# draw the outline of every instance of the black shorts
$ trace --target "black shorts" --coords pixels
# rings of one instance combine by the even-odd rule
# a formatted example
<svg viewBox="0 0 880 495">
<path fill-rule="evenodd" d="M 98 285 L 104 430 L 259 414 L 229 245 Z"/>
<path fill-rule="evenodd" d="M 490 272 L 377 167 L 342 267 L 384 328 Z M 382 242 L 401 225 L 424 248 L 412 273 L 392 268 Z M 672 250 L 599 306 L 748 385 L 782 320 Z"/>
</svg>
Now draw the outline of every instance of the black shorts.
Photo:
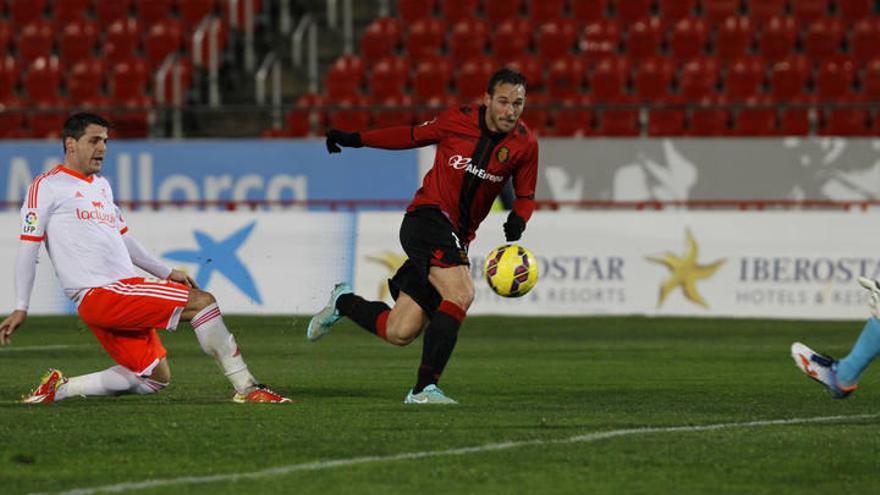
<svg viewBox="0 0 880 495">
<path fill-rule="evenodd" d="M 406 213 L 400 228 L 400 241 L 408 259 L 389 281 L 389 287 L 392 297 L 396 300 L 400 291 L 406 292 L 431 318 L 442 300 L 440 295 L 428 280 L 428 273 L 431 266 L 447 267 L 456 266 L 469 266 L 467 246 L 461 242 L 449 220 L 439 209 L 432 207 L 421 207 Z"/>
</svg>

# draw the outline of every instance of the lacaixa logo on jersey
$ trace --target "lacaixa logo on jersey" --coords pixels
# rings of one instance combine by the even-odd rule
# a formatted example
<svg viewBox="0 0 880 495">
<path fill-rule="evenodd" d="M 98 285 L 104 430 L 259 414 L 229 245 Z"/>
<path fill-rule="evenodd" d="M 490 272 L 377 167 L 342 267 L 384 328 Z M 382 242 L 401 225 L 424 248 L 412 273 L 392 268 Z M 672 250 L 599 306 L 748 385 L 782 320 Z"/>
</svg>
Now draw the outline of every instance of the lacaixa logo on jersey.
<svg viewBox="0 0 880 495">
<path fill-rule="evenodd" d="M 650 261 L 664 265 L 670 271 L 670 275 L 661 283 L 657 305 L 658 308 L 662 306 L 668 295 L 677 288 L 681 289 L 685 298 L 698 305 L 708 309 L 708 304 L 699 292 L 697 286 L 697 282 L 712 277 L 726 260 L 722 259 L 706 264 L 701 264 L 698 259 L 699 253 L 699 247 L 690 229 L 686 229 L 686 240 L 687 248 L 685 253 L 680 256 L 668 251 L 661 255 L 645 257 Z"/>
<path fill-rule="evenodd" d="M 497 151 L 496 156 L 498 162 L 502 164 L 506 163 L 509 157 L 509 149 L 505 146 L 503 146 Z"/>
</svg>

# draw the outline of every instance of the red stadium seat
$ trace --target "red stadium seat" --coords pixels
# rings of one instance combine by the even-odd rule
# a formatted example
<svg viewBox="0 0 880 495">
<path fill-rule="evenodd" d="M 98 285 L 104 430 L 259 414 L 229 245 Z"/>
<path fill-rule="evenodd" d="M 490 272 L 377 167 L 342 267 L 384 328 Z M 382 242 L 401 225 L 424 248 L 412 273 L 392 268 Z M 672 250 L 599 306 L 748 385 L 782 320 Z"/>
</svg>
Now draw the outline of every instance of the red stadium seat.
<svg viewBox="0 0 880 495">
<path fill-rule="evenodd" d="M 94 0 L 96 16 L 100 25 L 108 25 L 116 21 L 127 18 L 131 5 L 131 0 Z"/>
<path fill-rule="evenodd" d="M 748 5 L 748 14 L 753 20 L 756 25 L 765 25 L 771 18 L 784 15 L 786 0 L 749 0 Z"/>
<path fill-rule="evenodd" d="M 824 101 L 835 101 L 849 94 L 854 78 L 855 69 L 852 65 L 841 63 L 835 60 L 829 60 L 820 65 L 816 75 L 816 93 L 818 97 Z"/>
<path fill-rule="evenodd" d="M 872 0 L 837 0 L 837 6 L 840 16 L 846 23 L 851 24 L 869 16 L 872 11 Z"/>
<path fill-rule="evenodd" d="M 424 103 L 433 98 L 441 97 L 449 94 L 449 83 L 451 76 L 451 69 L 449 63 L 439 58 L 435 60 L 424 60 L 419 62 L 415 70 L 413 78 L 413 96 L 416 103 Z"/>
<path fill-rule="evenodd" d="M 535 41 L 538 53 L 544 60 L 551 60 L 571 54 L 574 46 L 577 35 L 574 25 L 563 20 L 558 20 L 545 23 L 539 26 Z"/>
<path fill-rule="evenodd" d="M 744 101 L 747 106 L 738 110 L 735 117 L 733 134 L 741 136 L 770 136 L 778 134 L 776 109 L 771 98 L 767 97 L 753 96 Z"/>
<path fill-rule="evenodd" d="M 796 0 L 791 2 L 792 13 L 799 23 L 807 23 L 812 22 L 822 17 L 829 15 L 829 0 Z"/>
<path fill-rule="evenodd" d="M 857 22 L 853 27 L 850 44 L 851 44 L 851 51 L 855 57 L 861 60 L 865 60 L 880 57 L 880 18 L 874 17 L 870 17 Z"/>
<path fill-rule="evenodd" d="M 615 8 L 617 16 L 622 23 L 627 24 L 634 22 L 639 19 L 646 17 L 650 14 L 651 0 L 615 0 Z"/>
<path fill-rule="evenodd" d="M 753 30 L 749 17 L 727 17 L 718 28 L 715 43 L 715 50 L 718 57 L 725 61 L 729 61 L 747 54 L 753 38 Z"/>
<path fill-rule="evenodd" d="M 518 17 L 520 18 L 508 19 L 497 26 L 492 37 L 492 54 L 500 60 L 507 60 L 515 58 L 525 54 L 529 46 L 532 32 L 531 24 L 526 18 Z"/>
<path fill-rule="evenodd" d="M 410 57 L 417 58 L 440 54 L 446 35 L 446 25 L 441 19 L 432 17 L 417 19 L 408 25 L 407 35 L 405 45 L 406 52 Z"/>
<path fill-rule="evenodd" d="M 394 55 L 396 48 L 400 41 L 400 28 L 397 19 L 379 17 L 368 25 L 360 41 L 361 52 L 365 60 L 369 63 L 373 63 L 387 56 Z"/>
<path fill-rule="evenodd" d="M 398 0 L 397 5 L 399 17 L 407 24 L 413 23 L 418 20 L 431 17 L 436 7 L 436 0 Z"/>
<path fill-rule="evenodd" d="M 727 135 L 730 130 L 729 122 L 730 120 L 730 111 L 726 108 L 722 106 L 727 102 L 719 97 L 708 96 L 693 102 L 701 106 L 691 109 L 690 114 L 690 126 L 688 131 L 688 135 L 706 137 Z"/>
<path fill-rule="evenodd" d="M 135 51 L 138 47 L 140 40 L 140 27 L 137 21 L 133 18 L 128 18 L 115 21 L 107 28 L 104 44 L 104 53 L 107 59 L 111 64 L 125 60 L 133 56 Z"/>
<path fill-rule="evenodd" d="M 528 126 L 532 131 L 539 135 L 544 134 L 548 125 L 550 112 L 545 107 L 548 101 L 547 96 L 541 93 L 530 91 L 527 95 L 527 102 L 521 118 Z"/>
<path fill-rule="evenodd" d="M 409 126 L 415 124 L 415 114 L 411 106 L 412 104 L 410 98 L 404 95 L 400 95 L 374 100 L 373 104 L 382 107 L 373 109 L 372 114 L 373 127 L 377 128 L 381 128 L 397 126 Z"/>
<path fill-rule="evenodd" d="M 135 7 L 138 14 L 138 18 L 147 26 L 171 18 L 175 0 L 135 0 Z"/>
<path fill-rule="evenodd" d="M 106 70 L 106 64 L 102 61 L 96 58 L 88 58 L 80 61 L 74 64 L 69 70 L 66 79 L 66 83 L 69 96 L 74 104 L 101 96 L 103 92 L 102 87 Z"/>
<path fill-rule="evenodd" d="M 443 0 L 442 7 L 443 16 L 446 21 L 450 23 L 454 23 L 464 19 L 475 18 L 477 17 L 477 9 L 479 4 L 479 0 Z"/>
<path fill-rule="evenodd" d="M 626 51 L 628 56 L 634 59 L 641 59 L 653 56 L 657 54 L 660 48 L 662 41 L 663 32 L 661 26 L 660 19 L 656 17 L 651 17 L 638 20 L 632 23 L 629 27 L 626 44 Z"/>
<path fill-rule="evenodd" d="M 17 46 L 19 56 L 25 64 L 29 63 L 38 58 L 51 56 L 54 43 L 54 31 L 52 26 L 47 20 L 40 19 L 28 23 L 22 30 L 18 37 Z"/>
<path fill-rule="evenodd" d="M 455 76 L 454 80 L 461 102 L 467 102 L 480 99 L 486 94 L 487 87 L 489 80 L 496 69 L 494 62 L 490 59 L 486 58 L 480 59 L 472 59 L 462 64 Z"/>
<path fill-rule="evenodd" d="M 147 66 L 143 59 L 132 57 L 114 65 L 111 69 L 109 84 L 110 90 L 110 95 L 114 102 L 119 102 L 128 101 L 141 96 L 145 96 L 145 86 L 148 76 Z"/>
<path fill-rule="evenodd" d="M 93 57 L 98 37 L 97 27 L 93 21 L 83 18 L 70 21 L 63 27 L 59 44 L 61 55 L 61 61 L 66 66 L 70 66 L 81 60 Z"/>
<path fill-rule="evenodd" d="M 794 101 L 801 98 L 809 78 L 809 62 L 803 57 L 792 56 L 784 60 L 775 63 L 772 68 L 770 79 L 770 92 L 776 101 Z"/>
<path fill-rule="evenodd" d="M 21 70 L 18 65 L 14 57 L 10 56 L 3 56 L 0 60 L 0 100 L 6 100 L 16 95 L 16 88 Z"/>
<path fill-rule="evenodd" d="M 866 108 L 852 107 L 846 107 L 843 106 L 835 108 L 824 108 L 820 110 L 820 120 L 817 134 L 827 136 L 865 136 L 870 134 L 869 113 Z M 859 103 L 851 98 L 842 98 L 834 103 L 847 104 Z"/>
<path fill-rule="evenodd" d="M 496 24 L 519 15 L 522 8 L 522 0 L 484 0 L 485 4 L 485 14 L 491 24 Z"/>
<path fill-rule="evenodd" d="M 617 101 L 624 95 L 629 72 L 628 66 L 624 63 L 625 59 L 607 59 L 598 63 L 589 78 L 589 84 L 591 91 L 593 101 L 600 103 Z"/>
<path fill-rule="evenodd" d="M 754 57 L 743 57 L 732 62 L 728 68 L 725 83 L 725 93 L 730 101 L 735 102 L 742 101 L 759 93 L 763 84 L 765 70 L 766 68 L 762 59 Z"/>
<path fill-rule="evenodd" d="M 799 98 L 790 102 L 798 106 L 782 109 L 780 113 L 779 123 L 780 129 L 780 134 L 785 136 L 808 135 L 811 129 L 810 116 L 809 118 L 810 111 L 807 107 L 803 106 L 808 101 L 804 98 Z"/>
<path fill-rule="evenodd" d="M 149 127 L 152 119 L 150 107 L 153 103 L 149 96 L 142 95 L 121 101 L 115 101 L 114 105 L 123 107 L 123 109 L 113 111 L 110 115 L 110 119 L 113 125 L 113 136 L 121 138 L 143 138 L 148 136 L 149 132 Z"/>
<path fill-rule="evenodd" d="M 184 32 L 191 32 L 195 30 L 205 17 L 213 13 L 216 7 L 216 0 L 183 0 L 178 2 L 178 9 L 180 16 L 180 23 L 181 27 Z"/>
<path fill-rule="evenodd" d="M 604 136 L 618 136 L 622 137 L 629 136 L 637 136 L 640 134 L 639 113 L 638 109 L 632 108 L 621 108 L 607 108 L 599 111 L 598 115 L 599 133 Z M 625 105 L 632 104 L 631 100 L 624 96 L 622 96 L 607 102 L 613 105 Z"/>
<path fill-rule="evenodd" d="M 769 19 L 766 23 L 759 40 L 759 49 L 761 54 L 770 61 L 777 61 L 785 58 L 794 52 L 797 39 L 798 28 L 793 18 L 787 16 L 781 17 L 777 16 Z"/>
<path fill-rule="evenodd" d="M 529 92 L 528 97 L 531 98 L 533 90 L 541 90 L 545 85 L 543 62 L 539 57 L 527 54 L 507 61 L 504 65 L 520 73 L 526 78 Z"/>
<path fill-rule="evenodd" d="M 810 24 L 806 32 L 804 43 L 805 54 L 810 58 L 814 60 L 824 60 L 832 57 L 840 52 L 845 30 L 843 22 L 836 18 L 820 18 Z"/>
<path fill-rule="evenodd" d="M 313 93 L 308 93 L 297 99 L 295 107 L 288 112 L 285 117 L 286 130 L 292 137 L 303 137 L 309 135 L 322 135 L 327 121 L 326 111 L 318 108 L 326 104 L 325 97 L 319 94 Z"/>
<path fill-rule="evenodd" d="M 590 60 L 599 60 L 611 56 L 617 56 L 620 39 L 620 25 L 613 21 L 603 21 L 601 22 L 592 22 L 585 27 L 580 43 L 581 52 Z"/>
<path fill-rule="evenodd" d="M 28 121 L 30 129 L 30 137 L 42 139 L 49 138 L 59 138 L 61 134 L 63 124 L 68 116 L 67 112 L 57 109 L 65 107 L 65 103 L 63 99 L 59 97 L 49 99 L 37 102 L 35 105 L 31 105 Z"/>
<path fill-rule="evenodd" d="M 718 81 L 720 71 L 717 60 L 710 58 L 702 58 L 689 61 L 682 66 L 678 84 L 680 93 L 685 98 L 692 101 L 701 100 L 712 97 L 716 95 L 715 89 Z"/>
<path fill-rule="evenodd" d="M 740 0 L 703 0 L 702 3 L 704 14 L 712 24 L 720 24 L 726 19 L 731 16 L 739 16 Z"/>
<path fill-rule="evenodd" d="M 669 43 L 669 47 L 672 57 L 678 60 L 689 60 L 703 55 L 705 46 L 708 39 L 708 31 L 705 23 L 702 19 L 694 17 L 680 19 L 672 28 Z"/>
<path fill-rule="evenodd" d="M 590 23 L 603 20 L 608 11 L 609 0 L 570 0 L 571 16 L 580 24 Z"/>
<path fill-rule="evenodd" d="M 179 23 L 173 19 L 169 19 L 152 25 L 143 40 L 145 58 L 148 65 L 154 69 L 161 65 L 168 55 L 177 53 L 180 49 L 182 45 L 183 37 Z"/>
<path fill-rule="evenodd" d="M 366 70 L 364 62 L 358 57 L 354 55 L 343 55 L 335 60 L 327 72 L 325 78 L 325 85 L 327 94 L 331 99 L 335 99 L 352 97 L 358 94 Z"/>
<path fill-rule="evenodd" d="M 638 66 L 637 72 L 634 78 L 634 85 L 635 93 L 641 102 L 654 102 L 661 99 L 667 99 L 670 94 L 670 86 L 676 71 L 675 64 L 669 59 L 661 57 L 655 57 L 642 61 Z"/>
<path fill-rule="evenodd" d="M 30 100 L 35 102 L 53 100 L 59 98 L 60 94 L 59 88 L 62 76 L 62 71 L 59 60 L 55 57 L 39 57 L 30 63 L 23 78 L 23 86 Z"/>
<path fill-rule="evenodd" d="M 23 26 L 34 21 L 43 20 L 43 15 L 49 0 L 8 0 L 8 9 L 11 15 L 11 21 L 14 26 Z"/>
<path fill-rule="evenodd" d="M 591 101 L 589 97 L 585 95 L 575 95 L 561 100 L 561 107 L 552 111 L 551 115 L 553 122 L 553 130 L 552 134 L 558 136 L 580 136 L 589 135 L 594 133 L 594 113 L 591 107 Z"/>
<path fill-rule="evenodd" d="M 9 54 L 10 43 L 12 39 L 13 35 L 12 29 L 9 24 L 9 23 L 4 20 L 0 19 L 0 57 L 5 57 L 8 52 Z"/>
<path fill-rule="evenodd" d="M 485 23 L 480 20 L 474 19 L 465 19 L 454 24 L 449 35 L 449 54 L 452 60 L 457 64 L 461 63 L 471 58 L 483 56 L 488 39 L 488 30 Z"/>
<path fill-rule="evenodd" d="M 670 105 L 666 108 L 655 108 L 648 111 L 647 135 L 651 136 L 681 136 L 686 134 L 686 111 L 682 108 L 675 106 L 681 104 L 678 98 L 668 98 L 656 100 L 655 103 L 659 105 Z"/>
<path fill-rule="evenodd" d="M 445 94 L 443 95 L 435 96 L 421 103 L 426 107 L 418 111 L 417 110 L 415 121 L 418 124 L 431 121 L 442 112 L 448 108 L 463 103 L 458 101 L 456 97 L 450 94 Z"/>
<path fill-rule="evenodd" d="M 368 83 L 370 90 L 370 94 L 376 99 L 384 99 L 393 96 L 402 95 L 404 90 L 407 85 L 409 76 L 410 65 L 408 60 L 402 57 L 387 57 L 374 64 L 371 69 Z"/>
<path fill-rule="evenodd" d="M 21 139 L 29 136 L 25 131 L 25 112 L 17 110 L 24 107 L 24 106 L 19 98 L 12 96 L 0 97 L 0 105 L 5 109 L 0 114 L 0 138 L 8 139 L 12 138 L 17 139 Z"/>
<path fill-rule="evenodd" d="M 556 59 L 551 64 L 548 71 L 546 82 L 548 96 L 553 99 L 559 99 L 571 97 L 580 93 L 586 66 L 578 58 L 569 56 Z"/>
<path fill-rule="evenodd" d="M 682 19 L 690 17 L 694 14 L 697 2 L 696 0 L 659 0 L 659 12 L 665 24 L 673 24 Z"/>
<path fill-rule="evenodd" d="M 530 18 L 537 24 L 558 20 L 564 16 L 565 0 L 547 0 L 535 1 L 533 0 L 529 2 L 530 13 Z"/>
<path fill-rule="evenodd" d="M 875 59 L 868 62 L 865 67 L 861 81 L 864 95 L 869 101 L 880 101 L 880 59 Z"/>
<path fill-rule="evenodd" d="M 57 27 L 62 28 L 70 23 L 84 18 L 92 3 L 91 0 L 55 0 L 52 11 L 54 22 Z"/>
</svg>

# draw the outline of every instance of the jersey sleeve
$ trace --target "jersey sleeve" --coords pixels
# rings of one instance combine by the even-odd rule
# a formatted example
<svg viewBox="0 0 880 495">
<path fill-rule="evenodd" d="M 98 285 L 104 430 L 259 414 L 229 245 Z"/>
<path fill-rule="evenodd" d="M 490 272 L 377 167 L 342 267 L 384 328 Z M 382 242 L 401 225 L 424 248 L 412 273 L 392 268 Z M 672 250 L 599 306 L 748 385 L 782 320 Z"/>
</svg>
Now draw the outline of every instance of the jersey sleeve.
<svg viewBox="0 0 880 495">
<path fill-rule="evenodd" d="M 534 200 L 537 181 L 538 155 L 538 146 L 537 141 L 533 137 L 529 143 L 528 149 L 524 155 L 524 160 L 516 169 L 513 176 L 513 182 L 515 197 L 512 209 L 515 213 L 526 221 L 528 221 L 534 211 L 536 205 Z"/>
<path fill-rule="evenodd" d="M 54 198 L 51 189 L 43 182 L 42 178 L 38 178 L 28 187 L 27 197 L 23 203 L 20 211 L 21 219 L 20 240 L 40 243 L 45 237 L 45 229 L 54 204 Z"/>
<path fill-rule="evenodd" d="M 361 133 L 361 138 L 364 145 L 369 147 L 385 149 L 407 149 L 421 147 L 438 143 L 447 133 L 445 124 L 449 118 L 449 113 L 453 110 L 447 110 L 433 120 L 414 126 L 400 126 L 368 131 Z"/>
</svg>

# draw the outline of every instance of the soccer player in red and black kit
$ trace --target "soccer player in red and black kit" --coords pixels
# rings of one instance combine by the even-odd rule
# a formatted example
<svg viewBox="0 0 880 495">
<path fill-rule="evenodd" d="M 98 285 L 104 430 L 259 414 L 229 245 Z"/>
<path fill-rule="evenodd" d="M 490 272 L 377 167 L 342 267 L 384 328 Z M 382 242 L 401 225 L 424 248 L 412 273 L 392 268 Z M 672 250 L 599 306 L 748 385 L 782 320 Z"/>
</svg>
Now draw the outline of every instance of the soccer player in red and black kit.
<svg viewBox="0 0 880 495">
<path fill-rule="evenodd" d="M 387 149 L 409 149 L 433 144 L 437 146 L 435 161 L 408 208 L 400 229 L 400 241 L 408 259 L 388 283 L 395 303 L 392 309 L 382 301 L 368 301 L 354 294 L 349 283 L 336 284 L 328 304 L 310 320 L 307 337 L 312 341 L 320 339 L 343 315 L 389 343 L 402 346 L 409 344 L 424 330 L 423 351 L 416 384 L 404 401 L 409 404 L 456 403 L 436 386 L 455 346 L 460 326 L 474 298 L 474 287 L 469 268 L 468 246 L 508 178 L 512 177 L 516 198 L 504 227 L 507 242 L 519 240 L 534 209 L 538 151 L 537 140 L 524 123 L 519 120 L 525 105 L 526 79 L 510 69 L 501 69 L 491 77 L 483 105 L 462 106 L 446 110 L 433 120 L 417 126 L 396 127 L 352 133 L 329 129 L 326 141 L 329 154 L 341 152 L 340 147 L 369 147 Z"/>
</svg>

